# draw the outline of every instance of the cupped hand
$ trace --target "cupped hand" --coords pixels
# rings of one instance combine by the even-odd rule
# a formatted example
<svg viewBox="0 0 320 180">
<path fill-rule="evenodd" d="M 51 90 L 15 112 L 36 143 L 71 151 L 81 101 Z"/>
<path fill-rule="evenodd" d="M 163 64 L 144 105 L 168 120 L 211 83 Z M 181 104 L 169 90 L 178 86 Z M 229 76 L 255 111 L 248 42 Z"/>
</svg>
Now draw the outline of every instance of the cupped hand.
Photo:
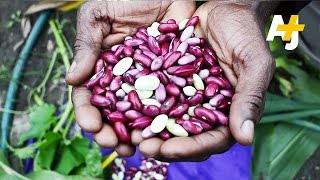
<svg viewBox="0 0 320 180">
<path fill-rule="evenodd" d="M 99 110 L 90 104 L 91 92 L 81 85 L 92 75 L 95 62 L 97 60 L 102 49 L 110 48 L 112 45 L 122 42 L 126 36 L 134 34 L 137 28 L 150 26 L 154 22 L 158 22 L 165 21 L 172 18 L 178 21 L 191 17 L 195 10 L 195 2 L 173 1 L 154 1 L 125 1 L 117 2 L 111 1 L 91 2 L 87 2 L 78 10 L 77 25 L 77 34 L 74 49 L 75 53 L 73 62 L 66 77 L 66 82 L 74 87 L 72 97 L 74 105 L 76 121 L 81 128 L 86 131 L 94 134 L 94 138 L 97 143 L 102 146 L 111 148 L 116 147 L 116 151 L 121 155 L 128 156 L 132 155 L 135 151 L 134 146 L 127 144 L 123 144 L 119 142 L 111 126 L 103 123 Z"/>
<path fill-rule="evenodd" d="M 274 5 L 269 2 L 250 2 L 246 3 L 222 2 L 211 2 L 206 3 L 199 7 L 193 16 L 200 16 L 200 21 L 196 31 L 196 35 L 207 39 L 208 43 L 215 51 L 219 60 L 219 64 L 222 68 L 227 78 L 236 90 L 232 100 L 229 118 L 229 127 L 225 126 L 220 126 L 213 130 L 189 137 L 177 137 L 170 139 L 165 142 L 158 138 L 153 138 L 141 141 L 139 132 L 135 131 L 133 135 L 134 142 L 139 145 L 141 152 L 147 156 L 156 158 L 167 161 L 197 161 L 206 159 L 212 155 L 226 151 L 234 144 L 235 140 L 243 145 L 248 145 L 252 143 L 254 135 L 254 127 L 258 122 L 262 116 L 264 105 L 264 97 L 269 84 L 272 78 L 275 66 L 274 61 L 264 37 L 264 23 L 273 11 Z"/>
</svg>

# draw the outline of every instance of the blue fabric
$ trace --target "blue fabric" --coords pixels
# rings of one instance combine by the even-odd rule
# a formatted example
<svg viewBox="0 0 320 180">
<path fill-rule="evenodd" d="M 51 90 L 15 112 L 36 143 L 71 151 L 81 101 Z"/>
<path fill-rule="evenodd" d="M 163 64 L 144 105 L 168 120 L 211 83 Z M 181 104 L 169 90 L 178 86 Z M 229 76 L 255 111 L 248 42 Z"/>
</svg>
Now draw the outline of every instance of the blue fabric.
<svg viewBox="0 0 320 180">
<path fill-rule="evenodd" d="M 167 176 L 169 180 L 227 180 L 250 180 L 251 162 L 251 146 L 244 146 L 236 144 L 230 149 L 224 153 L 211 156 L 208 160 L 201 162 L 178 162 L 170 163 Z M 137 148 L 137 150 L 134 156 L 127 158 L 123 158 L 127 161 L 126 169 L 129 169 L 131 167 L 135 167 L 139 168 L 141 163 L 141 159 L 142 155 Z M 112 153 L 113 149 L 108 149 L 102 148 L 102 154 L 105 155 Z M 88 132 L 83 134 L 90 139 L 92 139 L 91 135 Z"/>
</svg>

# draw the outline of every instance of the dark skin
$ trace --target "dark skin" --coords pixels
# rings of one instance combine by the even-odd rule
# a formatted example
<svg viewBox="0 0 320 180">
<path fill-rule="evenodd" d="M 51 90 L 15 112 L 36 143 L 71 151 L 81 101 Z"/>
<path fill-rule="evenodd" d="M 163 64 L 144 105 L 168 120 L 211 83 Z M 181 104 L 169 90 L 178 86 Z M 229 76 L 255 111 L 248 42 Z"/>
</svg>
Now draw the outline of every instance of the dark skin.
<svg viewBox="0 0 320 180">
<path fill-rule="evenodd" d="M 264 22 L 271 13 L 274 7 L 274 4 L 255 2 L 243 3 L 221 2 L 208 2 L 199 7 L 193 16 L 200 16 L 200 22 L 195 32 L 197 36 L 206 38 L 208 42 L 216 52 L 219 59 L 219 64 L 223 69 L 227 78 L 235 88 L 235 94 L 232 100 L 229 119 L 229 127 L 221 126 L 211 131 L 205 132 L 195 136 L 189 137 L 177 137 L 164 141 L 158 138 L 153 138 L 145 140 L 141 139 L 141 131 L 135 130 L 132 134 L 132 140 L 133 144 L 139 146 L 140 151 L 146 156 L 155 158 L 166 161 L 199 161 L 207 159 L 213 154 L 221 153 L 227 150 L 234 144 L 235 140 L 241 144 L 248 145 L 252 143 L 254 134 L 254 126 L 260 120 L 263 110 L 265 93 L 270 82 L 274 71 L 274 62 L 264 36 L 263 30 Z M 111 127 L 105 124 L 102 125 L 100 113 L 89 102 L 90 92 L 80 87 L 75 87 L 73 94 L 77 122 L 84 130 L 95 133 L 95 139 L 98 144 L 107 147 L 116 147 L 117 152 L 123 155 L 131 155 L 133 151 L 133 146 L 128 145 L 118 144 L 118 141 Z M 78 85 L 88 78 L 98 54 L 98 48 L 101 48 L 98 43 L 83 43 L 87 45 L 81 46 L 86 49 L 86 53 L 81 56 L 83 60 L 78 59 L 79 51 L 76 54 L 75 59 L 77 66 L 73 72 L 67 75 L 67 82 L 72 85 Z M 89 37 L 102 45 L 108 48 L 109 42 L 120 42 L 125 36 L 118 39 L 108 36 L 108 26 L 98 25 L 100 29 L 88 34 L 82 33 L 83 25 L 78 26 L 78 37 L 85 40 Z M 78 22 L 86 21 L 79 18 Z M 180 14 L 176 10 L 175 15 Z M 150 23 L 157 20 L 153 19 Z M 178 22 L 183 19 L 177 19 Z M 172 16 L 170 18 L 177 18 Z M 129 33 L 132 31 L 125 31 Z M 105 33 L 106 37 L 102 35 Z"/>
</svg>

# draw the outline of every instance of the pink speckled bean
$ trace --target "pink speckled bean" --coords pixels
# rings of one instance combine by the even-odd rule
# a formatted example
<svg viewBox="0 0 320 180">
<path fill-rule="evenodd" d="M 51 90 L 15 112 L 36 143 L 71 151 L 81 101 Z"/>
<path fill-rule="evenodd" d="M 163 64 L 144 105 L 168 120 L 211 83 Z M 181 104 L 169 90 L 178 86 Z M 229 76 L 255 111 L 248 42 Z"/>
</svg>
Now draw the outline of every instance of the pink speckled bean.
<svg viewBox="0 0 320 180">
<path fill-rule="evenodd" d="M 161 103 L 165 101 L 166 97 L 166 90 L 163 84 L 160 84 L 156 90 L 155 91 L 155 96 L 156 100 L 160 102 Z"/>
</svg>

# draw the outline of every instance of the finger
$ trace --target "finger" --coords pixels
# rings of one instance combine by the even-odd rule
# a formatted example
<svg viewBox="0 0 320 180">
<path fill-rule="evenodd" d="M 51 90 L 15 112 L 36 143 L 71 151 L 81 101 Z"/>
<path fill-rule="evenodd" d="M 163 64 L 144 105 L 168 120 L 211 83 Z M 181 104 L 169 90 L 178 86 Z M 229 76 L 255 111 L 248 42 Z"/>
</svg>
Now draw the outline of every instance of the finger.
<svg viewBox="0 0 320 180">
<path fill-rule="evenodd" d="M 116 152 L 121 156 L 129 157 L 133 155 L 134 155 L 135 151 L 135 147 L 131 145 L 122 143 L 120 143 L 115 149 Z"/>
<path fill-rule="evenodd" d="M 133 130 L 131 134 L 131 138 L 133 145 L 137 146 L 144 140 L 141 134 L 142 134 L 142 131 L 137 129 L 136 129 L 134 130 Z"/>
<path fill-rule="evenodd" d="M 170 5 L 165 13 L 165 14 L 161 21 L 164 22 L 165 22 L 170 19 L 173 19 L 178 23 L 183 20 L 191 17 L 195 11 L 196 9 L 196 5 L 194 1 L 173 1 Z"/>
<path fill-rule="evenodd" d="M 101 130 L 93 135 L 94 140 L 95 140 L 98 145 L 107 148 L 113 148 L 117 146 L 118 144 L 118 140 L 116 135 L 112 127 L 106 124 L 104 124 Z"/>
<path fill-rule="evenodd" d="M 74 87 L 72 93 L 72 99 L 75 111 L 75 118 L 79 126 L 85 131 L 90 133 L 94 133 L 99 131 L 102 127 L 102 120 L 101 115 L 98 109 L 90 104 L 90 102 L 91 92 L 84 87 Z"/>
<path fill-rule="evenodd" d="M 180 160 L 189 161 L 199 161 L 204 160 L 211 156 L 211 154 L 215 154 L 224 152 L 230 148 L 233 145 L 234 141 L 230 132 L 229 127 L 221 126 L 214 130 L 205 132 L 198 135 L 193 136 L 189 137 L 178 137 L 170 139 L 166 141 L 162 144 L 160 154 L 161 152 L 161 157 L 168 161 L 182 161 Z"/>
<path fill-rule="evenodd" d="M 77 32 L 75 44 L 74 49 L 74 55 L 73 62 L 66 76 L 66 80 L 68 84 L 73 85 L 78 85 L 82 83 L 88 79 L 92 72 L 95 63 L 99 56 L 103 37 L 110 33 L 110 27 L 105 17 L 107 13 L 103 8 L 97 6 L 101 3 L 93 2 L 88 2 L 81 6 L 78 12 L 77 23 Z"/>
<path fill-rule="evenodd" d="M 139 144 L 139 149 L 142 154 L 147 157 L 155 157 L 160 155 L 160 151 L 161 145 L 162 145 L 164 141 L 162 139 L 158 138 L 154 137 L 156 138 L 152 138 L 144 140 Z"/>
<path fill-rule="evenodd" d="M 236 87 L 234 97 L 233 95 L 230 111 L 230 128 L 233 135 L 238 142 L 243 145 L 248 145 L 252 143 L 254 135 L 254 126 L 261 118 L 263 112 L 264 104 L 264 97 L 272 77 L 274 70 L 274 63 L 273 59 L 271 55 L 268 51 L 264 51 L 266 52 L 260 53 L 256 56 L 253 56 L 255 60 L 244 60 L 244 67 L 241 68 L 240 73 Z"/>
</svg>

